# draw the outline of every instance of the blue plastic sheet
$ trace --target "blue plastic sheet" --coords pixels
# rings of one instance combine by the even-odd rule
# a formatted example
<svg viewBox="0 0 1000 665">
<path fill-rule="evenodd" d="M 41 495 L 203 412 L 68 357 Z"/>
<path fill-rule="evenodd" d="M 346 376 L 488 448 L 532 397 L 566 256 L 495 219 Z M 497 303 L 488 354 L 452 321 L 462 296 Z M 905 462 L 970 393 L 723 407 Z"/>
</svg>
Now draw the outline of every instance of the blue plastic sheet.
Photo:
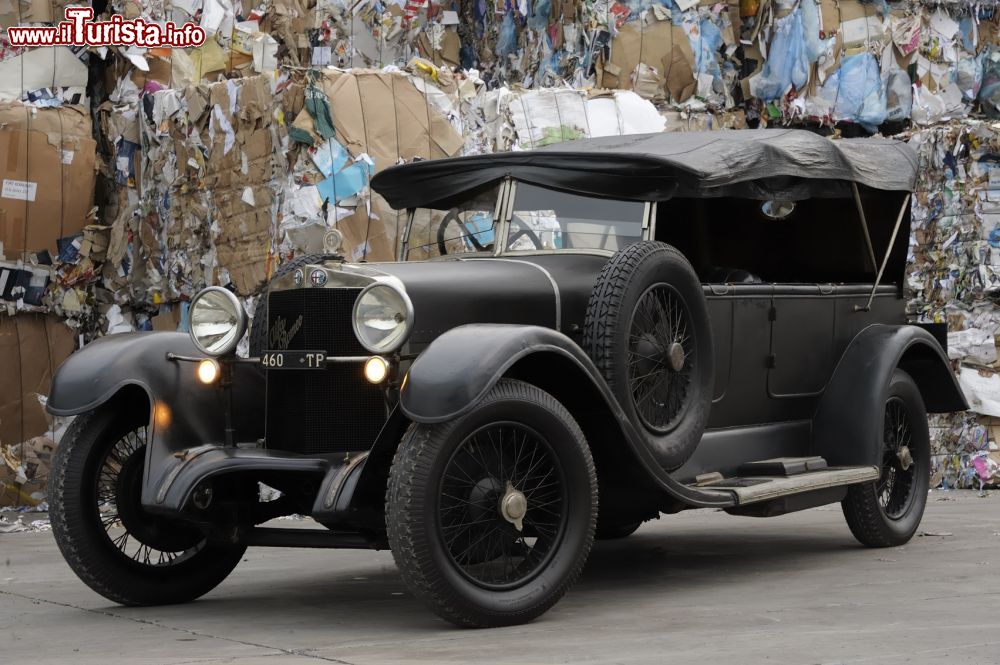
<svg viewBox="0 0 1000 665">
<path fill-rule="evenodd" d="M 871 53 L 867 52 L 844 58 L 839 69 L 828 78 L 822 89 L 822 97 L 831 101 L 834 120 L 847 120 L 859 123 L 869 131 L 875 131 L 876 127 L 885 121 L 887 113 L 885 89 L 881 80 L 879 64 Z"/>
<path fill-rule="evenodd" d="M 516 27 L 512 13 L 508 12 L 504 17 L 500 29 L 496 47 L 498 56 L 505 57 L 516 52 L 518 48 L 518 43 Z"/>
<path fill-rule="evenodd" d="M 360 158 L 349 166 L 320 182 L 317 187 L 322 199 L 336 203 L 356 195 L 365 187 L 372 174 L 373 169 L 371 164 Z"/>
<path fill-rule="evenodd" d="M 817 5 L 811 0 L 803 0 L 791 14 L 774 22 L 775 32 L 768 49 L 768 55 L 761 73 L 750 81 L 751 94 L 765 101 L 781 98 L 793 88 L 801 90 L 808 81 L 810 67 L 828 48 L 833 38 L 820 40 L 819 15 Z"/>
<path fill-rule="evenodd" d="M 531 9 L 528 14 L 527 21 L 527 27 L 531 29 L 545 31 L 548 27 L 551 8 L 551 0 L 537 0 L 531 4 Z"/>
<path fill-rule="evenodd" d="M 318 147 L 315 152 L 311 154 L 312 160 L 316 166 L 323 175 L 328 177 L 342 169 L 349 159 L 349 155 L 346 149 L 338 142 L 335 139 L 331 138 L 322 145 Z"/>
<path fill-rule="evenodd" d="M 703 74 L 710 74 L 717 79 L 721 79 L 721 71 L 716 54 L 723 44 L 723 36 L 717 25 L 708 19 L 704 19 L 699 23 L 700 33 L 700 39 L 696 41 L 690 39 L 695 56 L 697 72 Z"/>
</svg>

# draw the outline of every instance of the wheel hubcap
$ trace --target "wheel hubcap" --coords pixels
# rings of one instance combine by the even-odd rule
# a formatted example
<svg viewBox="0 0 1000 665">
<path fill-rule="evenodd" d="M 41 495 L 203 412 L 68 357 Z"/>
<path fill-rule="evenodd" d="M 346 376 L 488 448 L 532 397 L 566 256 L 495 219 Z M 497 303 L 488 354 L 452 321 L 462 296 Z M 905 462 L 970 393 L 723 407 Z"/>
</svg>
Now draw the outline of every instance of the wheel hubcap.
<svg viewBox="0 0 1000 665">
<path fill-rule="evenodd" d="M 509 481 L 505 493 L 500 502 L 500 511 L 505 520 L 512 524 L 518 532 L 523 531 L 523 520 L 527 511 L 527 499 L 523 493 L 515 489 Z"/>
<path fill-rule="evenodd" d="M 679 372 L 684 368 L 685 360 L 685 354 L 682 344 L 675 342 L 670 345 L 667 354 L 668 361 L 671 368 L 674 372 Z"/>
<path fill-rule="evenodd" d="M 897 451 L 897 457 L 903 470 L 908 470 L 913 463 L 913 459 L 908 446 L 904 445 Z"/>
</svg>

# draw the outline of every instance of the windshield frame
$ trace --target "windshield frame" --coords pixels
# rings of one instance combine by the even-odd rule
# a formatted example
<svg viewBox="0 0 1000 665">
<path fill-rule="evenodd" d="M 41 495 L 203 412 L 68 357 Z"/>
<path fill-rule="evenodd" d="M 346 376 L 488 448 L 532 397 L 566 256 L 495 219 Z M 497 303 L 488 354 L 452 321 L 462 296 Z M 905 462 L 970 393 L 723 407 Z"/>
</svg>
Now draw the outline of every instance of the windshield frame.
<svg viewBox="0 0 1000 665">
<path fill-rule="evenodd" d="M 496 239 L 492 253 L 472 251 L 445 255 L 460 257 L 483 257 L 524 256 L 558 254 L 585 254 L 611 257 L 615 252 L 611 250 L 594 248 L 581 249 L 577 248 L 553 249 L 505 250 L 508 244 L 518 181 L 509 175 L 500 184 L 494 212 L 495 225 L 494 232 Z M 415 218 L 417 208 L 410 208 L 407 212 L 407 221 L 399 247 L 397 260 L 403 262 L 410 261 L 435 260 L 441 257 L 429 259 L 408 259 L 410 234 Z M 655 236 L 656 202 L 645 201 L 641 222 L 641 240 L 649 240 Z M 529 183 L 537 187 L 550 188 Z"/>
</svg>

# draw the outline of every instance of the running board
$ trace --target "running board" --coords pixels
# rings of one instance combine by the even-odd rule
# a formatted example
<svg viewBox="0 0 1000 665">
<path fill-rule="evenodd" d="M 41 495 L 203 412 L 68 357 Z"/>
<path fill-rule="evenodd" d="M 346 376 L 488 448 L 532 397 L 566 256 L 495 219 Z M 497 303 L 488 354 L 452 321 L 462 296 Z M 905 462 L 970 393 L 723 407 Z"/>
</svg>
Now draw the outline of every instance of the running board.
<svg viewBox="0 0 1000 665">
<path fill-rule="evenodd" d="M 852 485 L 877 480 L 879 476 L 879 469 L 873 466 L 831 468 L 789 476 L 764 476 L 725 478 L 700 485 L 703 489 L 726 490 L 736 494 L 738 506 L 772 500 L 777 498 L 836 487 Z"/>
</svg>

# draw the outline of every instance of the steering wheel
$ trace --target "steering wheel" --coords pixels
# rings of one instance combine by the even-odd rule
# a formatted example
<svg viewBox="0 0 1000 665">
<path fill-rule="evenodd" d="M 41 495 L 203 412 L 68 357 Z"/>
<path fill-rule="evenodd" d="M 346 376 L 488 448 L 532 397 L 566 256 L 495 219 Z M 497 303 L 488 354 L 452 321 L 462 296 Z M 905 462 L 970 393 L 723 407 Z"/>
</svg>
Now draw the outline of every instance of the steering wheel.
<svg viewBox="0 0 1000 665">
<path fill-rule="evenodd" d="M 515 223 L 519 224 L 521 228 L 509 236 L 508 241 L 507 250 L 518 240 L 523 237 L 527 237 L 538 251 L 544 248 L 542 242 L 536 233 L 520 218 L 516 216 L 512 216 L 511 222 L 512 228 Z"/>
<path fill-rule="evenodd" d="M 437 232 L 437 244 L 440 256 L 448 254 L 445 239 L 446 229 L 452 222 L 459 225 L 476 251 L 492 251 L 493 243 L 482 244 L 476 237 L 476 233 L 482 233 L 473 231 L 459 216 L 459 208 L 453 208 L 446 215 L 439 226 Z M 521 238 L 526 236 L 532 242 L 536 249 L 543 249 L 542 243 L 536 233 L 528 227 L 523 221 L 516 217 L 512 219 L 512 224 L 515 220 L 523 227 L 512 234 L 508 241 L 508 247 Z"/>
<path fill-rule="evenodd" d="M 483 246 L 477 239 L 474 233 L 460 217 L 458 208 L 452 208 L 446 215 L 439 226 L 437 232 L 437 244 L 440 256 L 448 254 L 445 242 L 445 232 L 447 227 L 453 222 L 458 224 L 465 233 L 465 237 L 469 239 L 476 251 L 486 251 L 487 247 Z"/>
</svg>

